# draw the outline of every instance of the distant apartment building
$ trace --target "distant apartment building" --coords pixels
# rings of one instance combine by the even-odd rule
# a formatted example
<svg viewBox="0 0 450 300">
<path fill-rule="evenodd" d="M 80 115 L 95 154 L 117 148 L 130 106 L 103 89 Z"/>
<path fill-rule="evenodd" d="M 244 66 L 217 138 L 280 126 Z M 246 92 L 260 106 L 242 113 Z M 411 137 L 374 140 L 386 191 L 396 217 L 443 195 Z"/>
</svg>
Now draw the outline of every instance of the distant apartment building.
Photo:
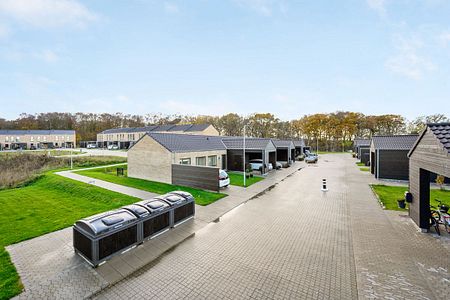
<svg viewBox="0 0 450 300">
<path fill-rule="evenodd" d="M 65 148 L 73 148 L 76 143 L 76 134 L 74 130 L 0 130 L 0 150 L 33 149 Z"/>
<path fill-rule="evenodd" d="M 111 145 L 118 145 L 120 149 L 128 149 L 147 133 L 167 133 L 182 134 L 201 135 L 218 136 L 219 134 L 216 128 L 210 124 L 187 124 L 183 125 L 159 125 L 142 127 L 120 128 L 109 129 L 97 134 L 97 146 L 102 148 Z"/>
</svg>

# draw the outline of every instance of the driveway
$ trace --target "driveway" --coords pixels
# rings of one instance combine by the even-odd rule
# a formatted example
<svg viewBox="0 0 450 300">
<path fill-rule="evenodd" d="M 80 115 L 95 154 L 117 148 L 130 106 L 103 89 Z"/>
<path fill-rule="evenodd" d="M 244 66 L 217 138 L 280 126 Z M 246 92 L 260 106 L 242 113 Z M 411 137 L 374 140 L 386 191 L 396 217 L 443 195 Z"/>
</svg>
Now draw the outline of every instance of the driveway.
<svg viewBox="0 0 450 300">
<path fill-rule="evenodd" d="M 396 212 L 382 211 L 367 184 L 373 180 L 370 174 L 361 173 L 349 155 L 322 155 L 318 165 L 311 165 L 287 178 L 270 191 L 238 207 L 196 233 L 193 237 L 163 255 L 136 273 L 97 295 L 98 299 L 121 299 L 125 298 L 186 299 L 344 299 L 448 299 L 450 284 L 449 280 L 450 254 L 448 237 L 438 238 L 430 234 L 419 234 L 409 218 Z M 329 191 L 325 193 L 320 190 L 323 177 L 329 182 Z"/>
</svg>

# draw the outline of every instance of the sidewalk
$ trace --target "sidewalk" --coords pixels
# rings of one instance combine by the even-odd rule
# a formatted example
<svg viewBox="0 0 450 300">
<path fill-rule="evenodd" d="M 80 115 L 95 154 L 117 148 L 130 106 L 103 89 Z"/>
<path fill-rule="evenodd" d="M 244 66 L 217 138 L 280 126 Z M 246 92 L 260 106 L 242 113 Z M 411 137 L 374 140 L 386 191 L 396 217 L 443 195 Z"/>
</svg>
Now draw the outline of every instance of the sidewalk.
<svg viewBox="0 0 450 300">
<path fill-rule="evenodd" d="M 279 183 L 302 167 L 304 163 L 297 163 L 292 167 L 271 173 L 266 179 L 247 188 L 231 187 L 224 192 L 230 195 L 205 207 L 196 205 L 196 214 L 195 218 L 172 230 L 147 242 L 124 254 L 117 256 L 95 269 L 90 267 L 87 263 L 74 253 L 72 245 L 72 227 L 68 228 L 6 247 L 26 289 L 16 299 L 34 299 L 38 298 L 57 299 L 75 299 L 86 298 L 126 277 L 140 269 L 159 257 L 165 252 L 174 248 L 211 222 L 217 219 L 235 207 L 255 197 Z M 91 178 L 65 171 L 58 173 L 63 176 L 140 198 L 146 198 L 154 196 L 154 194 L 95 179 L 95 184 Z"/>
<path fill-rule="evenodd" d="M 55 173 L 55 174 L 78 181 L 96 186 L 116 192 L 124 194 L 142 199 L 148 199 L 157 196 L 157 194 L 141 190 L 134 188 L 121 185 L 85 176 L 75 173 L 72 171 L 63 171 Z M 89 170 L 99 168 L 104 168 L 105 166 L 100 167 L 96 167 L 76 170 L 77 171 Z M 124 164 L 116 164 L 108 166 L 106 167 L 119 166 Z"/>
</svg>

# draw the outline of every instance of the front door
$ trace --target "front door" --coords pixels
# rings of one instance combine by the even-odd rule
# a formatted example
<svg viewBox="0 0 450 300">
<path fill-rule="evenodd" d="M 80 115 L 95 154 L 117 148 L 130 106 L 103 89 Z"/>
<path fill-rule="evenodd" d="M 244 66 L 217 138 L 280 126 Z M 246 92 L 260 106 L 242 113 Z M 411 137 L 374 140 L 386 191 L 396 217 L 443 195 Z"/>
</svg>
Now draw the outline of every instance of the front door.
<svg viewBox="0 0 450 300">
<path fill-rule="evenodd" d="M 226 155 L 222 155 L 221 160 L 222 169 L 224 170 L 227 169 L 226 166 L 227 162 L 226 159 Z"/>
</svg>

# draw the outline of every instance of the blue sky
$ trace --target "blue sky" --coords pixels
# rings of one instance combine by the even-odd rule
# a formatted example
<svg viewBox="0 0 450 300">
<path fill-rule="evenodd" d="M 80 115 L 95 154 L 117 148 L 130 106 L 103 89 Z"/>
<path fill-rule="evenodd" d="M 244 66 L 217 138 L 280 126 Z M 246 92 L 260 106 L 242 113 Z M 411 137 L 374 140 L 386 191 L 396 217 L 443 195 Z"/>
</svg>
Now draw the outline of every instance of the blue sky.
<svg viewBox="0 0 450 300">
<path fill-rule="evenodd" d="M 51 111 L 86 112 L 120 112 L 138 114 L 155 113 L 209 114 L 271 112 L 285 120 L 297 118 L 305 114 L 343 110 L 359 111 L 368 114 L 399 113 L 410 119 L 420 115 L 439 113 L 450 114 L 450 0 L 344 0 L 336 1 L 216 0 L 167 1 L 137 0 L 118 1 L 106 0 L 0 0 L 0 118 L 16 118 L 21 112 L 34 113 Z"/>
</svg>

